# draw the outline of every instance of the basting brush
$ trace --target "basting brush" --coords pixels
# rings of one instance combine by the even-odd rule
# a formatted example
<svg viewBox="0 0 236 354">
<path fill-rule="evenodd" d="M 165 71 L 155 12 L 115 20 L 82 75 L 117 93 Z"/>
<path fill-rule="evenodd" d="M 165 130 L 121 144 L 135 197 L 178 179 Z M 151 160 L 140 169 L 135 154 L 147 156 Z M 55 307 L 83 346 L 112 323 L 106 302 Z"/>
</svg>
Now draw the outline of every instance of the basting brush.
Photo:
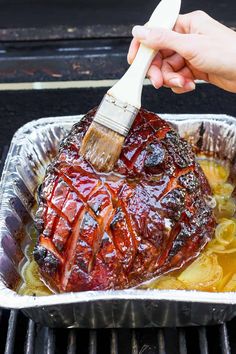
<svg viewBox="0 0 236 354">
<path fill-rule="evenodd" d="M 139 110 L 141 106 L 141 97 L 144 78 L 157 52 L 141 44 L 137 54 L 132 64 L 122 78 L 110 89 L 104 97 L 95 115 L 94 119 L 87 132 L 82 142 L 80 153 L 88 161 L 100 172 L 108 172 L 112 170 L 119 157 L 125 139 Z M 181 0 L 162 0 L 156 8 L 146 26 L 150 28 L 163 28 L 172 29 L 174 26 L 180 12 Z"/>
</svg>

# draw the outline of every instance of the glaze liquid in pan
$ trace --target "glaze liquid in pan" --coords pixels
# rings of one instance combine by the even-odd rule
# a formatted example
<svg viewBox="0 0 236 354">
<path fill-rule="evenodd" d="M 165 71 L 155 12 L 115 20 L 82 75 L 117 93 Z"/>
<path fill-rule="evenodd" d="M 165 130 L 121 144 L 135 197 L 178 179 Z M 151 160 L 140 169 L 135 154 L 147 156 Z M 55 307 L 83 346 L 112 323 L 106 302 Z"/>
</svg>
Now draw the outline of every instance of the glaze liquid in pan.
<svg viewBox="0 0 236 354">
<path fill-rule="evenodd" d="M 196 260 L 183 269 L 167 274 L 150 281 L 140 287 L 147 289 L 176 289 L 197 290 L 215 292 L 232 291 L 236 291 L 236 261 L 235 257 L 236 249 L 236 221 L 235 217 L 236 204 L 232 196 L 235 186 L 228 181 L 229 174 L 229 170 L 226 165 L 212 159 L 201 156 L 199 159 L 200 164 L 204 171 L 212 188 L 214 196 L 213 202 L 216 204 L 215 209 L 215 213 L 217 224 L 214 238 L 201 253 Z M 24 295 L 47 295 L 52 293 L 40 279 L 37 264 L 32 258 L 32 252 L 34 245 L 32 245 L 26 250 L 28 260 L 22 270 L 22 275 L 24 282 L 19 289 L 19 294 Z M 32 228 L 32 237 L 35 243 L 36 237 L 35 233 Z"/>
</svg>

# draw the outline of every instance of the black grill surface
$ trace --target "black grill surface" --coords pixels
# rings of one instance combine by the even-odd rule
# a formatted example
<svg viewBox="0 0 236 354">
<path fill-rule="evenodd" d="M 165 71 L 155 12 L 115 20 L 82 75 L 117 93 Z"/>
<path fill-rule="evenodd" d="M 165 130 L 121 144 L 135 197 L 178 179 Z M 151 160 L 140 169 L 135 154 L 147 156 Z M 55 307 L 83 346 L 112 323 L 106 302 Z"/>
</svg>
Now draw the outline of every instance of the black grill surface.
<svg viewBox="0 0 236 354">
<path fill-rule="evenodd" d="M 207 327 L 152 329 L 138 329 L 134 330 L 126 329 L 83 330 L 79 329 L 52 329 L 35 324 L 32 320 L 27 319 L 22 313 L 14 310 L 10 311 L 3 310 L 0 314 L 0 353 L 11 354 L 77 354 L 169 354 L 232 354 L 236 353 L 236 346 L 235 333 L 236 320 L 230 322 L 230 323 L 217 326 Z"/>
<path fill-rule="evenodd" d="M 0 310 L 0 353 L 11 354 L 100 354 L 207 354 L 236 354 L 236 319 L 226 324 L 209 327 L 198 327 L 155 329 L 139 329 L 135 330 L 125 329 L 83 330 L 79 329 L 52 329 L 40 326 L 27 318 L 19 311 Z M 67 115 L 85 112 L 94 105 L 98 104 L 106 89 L 85 89 L 80 90 L 0 92 L 0 175 L 12 135 L 17 128 L 30 120 L 46 116 Z M 236 105 L 235 96 L 206 85 L 200 85 L 195 94 L 179 96 L 177 101 L 176 96 L 165 90 L 161 90 L 157 93 L 150 87 L 146 87 L 144 91 L 144 106 L 152 110 L 165 113 L 226 113 L 236 116 Z"/>
</svg>

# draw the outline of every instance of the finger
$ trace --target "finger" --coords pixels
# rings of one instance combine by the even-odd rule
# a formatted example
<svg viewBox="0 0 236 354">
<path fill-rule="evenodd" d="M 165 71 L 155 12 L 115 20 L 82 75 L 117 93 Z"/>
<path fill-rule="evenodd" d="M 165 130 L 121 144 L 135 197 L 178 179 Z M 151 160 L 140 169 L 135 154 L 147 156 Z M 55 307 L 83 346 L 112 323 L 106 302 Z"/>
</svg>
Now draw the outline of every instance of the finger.
<svg viewBox="0 0 236 354">
<path fill-rule="evenodd" d="M 174 88 L 183 88 L 185 84 L 186 81 L 184 77 L 181 75 L 177 73 L 171 73 L 163 75 L 163 84 L 165 87 Z"/>
<path fill-rule="evenodd" d="M 165 61 L 164 59 L 161 70 L 163 77 L 164 86 L 184 88 L 185 80 L 183 76 L 178 74 L 174 69 L 169 63 L 166 59 Z"/>
<path fill-rule="evenodd" d="M 165 59 L 164 59 L 163 63 L 168 63 L 168 64 L 172 69 L 174 71 L 178 71 L 182 69 L 182 68 L 186 66 L 186 65 L 185 61 L 183 57 L 176 53 L 172 55 Z"/>
<path fill-rule="evenodd" d="M 163 78 L 161 70 L 155 65 L 151 65 L 148 71 L 147 76 L 150 80 L 153 86 L 157 89 L 163 86 Z"/>
<path fill-rule="evenodd" d="M 133 64 L 132 63 L 138 51 L 140 44 L 140 42 L 136 39 L 134 37 L 130 44 L 129 50 L 127 56 L 127 60 L 129 64 Z M 160 67 L 162 63 L 162 57 L 161 53 L 158 52 L 152 63 Z M 174 52 L 170 51 L 168 51 L 172 53 Z"/>
<path fill-rule="evenodd" d="M 179 15 L 174 27 L 173 31 L 180 33 L 191 33 L 190 29 L 191 19 L 191 18 L 190 14 L 187 14 L 183 15 Z"/>
<path fill-rule="evenodd" d="M 184 92 L 188 92 L 194 90 L 196 87 L 194 80 L 190 79 L 187 78 L 178 73 L 179 74 L 175 73 L 175 75 L 172 79 L 171 77 L 167 80 L 163 80 L 163 86 L 179 91 L 182 93 Z"/>
<path fill-rule="evenodd" d="M 158 53 L 153 60 L 152 65 L 154 65 L 158 67 L 160 70 L 162 66 L 162 58 L 161 53 Z"/>
<path fill-rule="evenodd" d="M 133 38 L 130 44 L 129 51 L 128 50 L 127 60 L 130 65 L 133 61 L 136 55 L 140 45 L 140 42 L 135 38 Z"/>
<path fill-rule="evenodd" d="M 192 88 L 193 90 L 195 86 L 194 82 L 195 78 L 193 74 L 190 69 L 186 66 L 180 70 L 177 72 L 176 72 L 169 70 L 170 71 L 164 73 L 163 76 L 163 84 L 168 87 L 173 88 L 177 87 L 182 88 L 184 88 L 187 82 L 188 83 L 190 81 L 193 83 Z M 192 87 L 187 87 L 190 88 Z"/>
<path fill-rule="evenodd" d="M 135 26 L 132 32 L 134 37 L 143 43 L 147 46 L 157 51 L 163 49 L 170 49 L 176 52 L 185 58 L 185 59 L 190 60 L 198 55 L 204 44 L 201 39 L 199 34 L 182 34 L 162 28 L 147 28 L 143 26 Z"/>
<path fill-rule="evenodd" d="M 167 60 L 163 60 L 163 64 L 161 69 L 163 77 L 163 82 L 164 86 L 174 89 L 175 89 L 179 88 L 181 93 L 191 91 L 195 89 L 194 77 L 191 71 L 186 65 L 183 67 L 178 71 L 174 71 L 173 67 L 171 66 Z M 184 64 L 180 61 L 176 60 L 178 58 L 174 58 L 174 60 L 175 68 L 179 68 Z"/>
<path fill-rule="evenodd" d="M 166 49 L 164 50 L 160 50 L 159 52 L 161 55 L 163 59 L 169 57 L 175 53 L 173 50 Z"/>
<path fill-rule="evenodd" d="M 185 79 L 189 79 L 193 81 L 196 79 L 197 79 L 194 75 L 193 73 L 188 66 L 184 66 L 181 70 L 178 71 L 178 74 L 182 75 Z"/>
<path fill-rule="evenodd" d="M 188 82 L 187 82 L 185 86 L 182 88 L 171 88 L 174 93 L 179 94 L 187 93 L 192 91 L 195 90 L 196 86 L 195 83 L 194 83 L 190 81 Z"/>
<path fill-rule="evenodd" d="M 129 51 L 127 56 L 127 60 L 129 64 L 133 64 L 132 63 L 136 55 L 140 45 L 140 41 L 139 43 L 136 39 L 133 39 L 130 45 Z M 160 53 L 157 53 L 157 54 L 153 60 L 152 64 L 157 66 L 157 67 L 161 68 L 162 64 L 162 57 Z"/>
</svg>

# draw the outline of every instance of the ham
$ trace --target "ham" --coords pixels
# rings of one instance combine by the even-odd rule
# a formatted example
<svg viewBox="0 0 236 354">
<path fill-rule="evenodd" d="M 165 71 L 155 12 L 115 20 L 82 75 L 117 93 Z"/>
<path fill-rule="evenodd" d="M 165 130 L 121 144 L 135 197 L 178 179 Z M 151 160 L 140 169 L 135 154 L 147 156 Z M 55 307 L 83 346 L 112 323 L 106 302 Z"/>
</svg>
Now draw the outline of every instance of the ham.
<svg viewBox="0 0 236 354">
<path fill-rule="evenodd" d="M 141 109 L 135 120 L 123 147 L 120 157 L 113 171 L 108 174 L 99 173 L 79 154 L 81 142 L 95 114 L 95 109 L 89 112 L 79 123 L 75 124 L 70 133 L 61 144 L 58 155 L 48 168 L 39 192 L 39 205 L 36 217 L 36 226 L 40 235 L 34 251 L 34 257 L 39 266 L 41 275 L 45 282 L 57 292 L 117 289 L 124 289 L 136 286 L 152 278 L 183 266 L 197 256 L 201 250 L 212 237 L 214 232 L 215 222 L 212 209 L 207 202 L 211 193 L 209 185 L 199 165 L 189 144 L 178 135 L 170 125 L 155 114 Z"/>
</svg>

